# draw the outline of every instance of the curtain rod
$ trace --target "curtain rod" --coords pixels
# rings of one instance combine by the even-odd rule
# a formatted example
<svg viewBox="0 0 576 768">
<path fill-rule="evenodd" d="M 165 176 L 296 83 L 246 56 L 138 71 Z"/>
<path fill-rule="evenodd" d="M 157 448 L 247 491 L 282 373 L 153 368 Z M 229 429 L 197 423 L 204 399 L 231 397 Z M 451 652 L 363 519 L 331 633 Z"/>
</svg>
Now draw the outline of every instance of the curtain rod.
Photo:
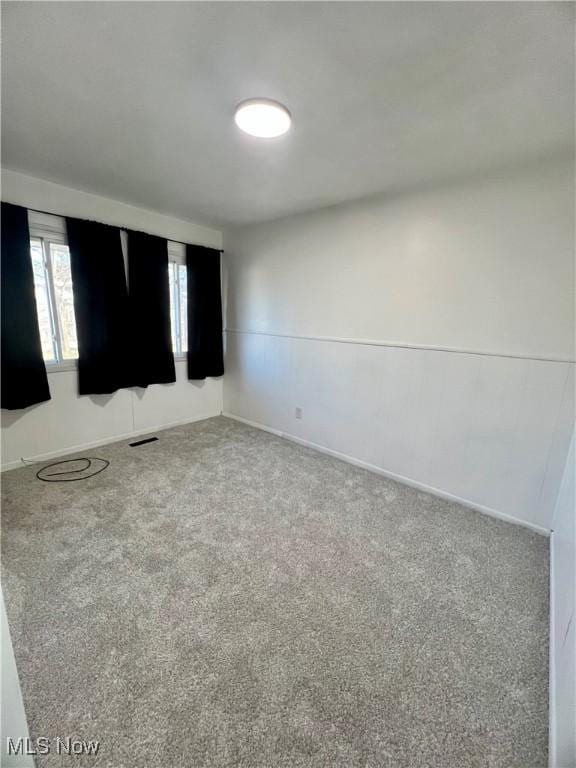
<svg viewBox="0 0 576 768">
<path fill-rule="evenodd" d="M 56 213 L 49 211 L 34 208 L 27 206 L 20 206 L 30 211 L 52 216 L 56 216 L 60 218 L 69 218 L 61 213 Z M 200 247 L 205 247 L 217 251 L 221 254 L 223 254 L 225 250 L 196 243 L 188 243 L 170 238 L 165 238 L 165 239 L 185 246 L 190 245 L 200 245 Z M 117 225 L 111 225 L 100 221 L 89 219 L 83 219 L 85 220 L 103 224 L 107 226 L 116 226 L 120 229 L 128 231 L 137 231 L 142 232 L 145 234 L 150 234 L 151 236 L 162 237 L 158 235 L 152 235 L 152 233 L 145 232 L 142 230 L 134 230 L 133 228 Z M 71 218 L 81 218 L 79 217 L 68 217 Z"/>
</svg>

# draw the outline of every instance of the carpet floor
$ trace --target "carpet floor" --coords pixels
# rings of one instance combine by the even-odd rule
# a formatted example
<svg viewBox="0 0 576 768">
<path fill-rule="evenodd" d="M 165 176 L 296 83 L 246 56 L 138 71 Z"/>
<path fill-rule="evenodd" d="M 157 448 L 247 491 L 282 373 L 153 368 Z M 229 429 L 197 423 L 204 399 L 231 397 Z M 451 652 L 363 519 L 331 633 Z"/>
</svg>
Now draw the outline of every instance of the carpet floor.
<svg viewBox="0 0 576 768">
<path fill-rule="evenodd" d="M 256 768 L 469 768 L 544 768 L 547 762 L 548 588 L 548 543 L 546 538 L 384 478 L 223 417 L 158 432 L 159 440 L 133 449 L 124 441 L 82 453 L 109 459 L 109 469 L 83 482 L 48 484 L 36 479 L 37 466 L 13 470 L 2 477 L 3 590 L 31 735 L 99 740 L 98 756 L 74 758 L 74 764 L 120 768 L 194 768 L 202 766 Z M 68 766 L 72 758 L 53 752 L 37 758 L 37 766 Z"/>
</svg>

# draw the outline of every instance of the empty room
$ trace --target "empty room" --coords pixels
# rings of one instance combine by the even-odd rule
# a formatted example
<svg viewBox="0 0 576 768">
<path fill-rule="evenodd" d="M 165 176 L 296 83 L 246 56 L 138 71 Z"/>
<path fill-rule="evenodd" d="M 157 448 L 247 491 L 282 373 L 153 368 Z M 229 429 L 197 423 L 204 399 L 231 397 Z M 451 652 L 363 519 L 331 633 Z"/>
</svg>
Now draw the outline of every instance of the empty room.
<svg viewBox="0 0 576 768">
<path fill-rule="evenodd" d="M 1 5 L 1 754 L 5 768 L 576 768 L 575 349 L 575 3 L 569 2 L 14 2 Z"/>
</svg>

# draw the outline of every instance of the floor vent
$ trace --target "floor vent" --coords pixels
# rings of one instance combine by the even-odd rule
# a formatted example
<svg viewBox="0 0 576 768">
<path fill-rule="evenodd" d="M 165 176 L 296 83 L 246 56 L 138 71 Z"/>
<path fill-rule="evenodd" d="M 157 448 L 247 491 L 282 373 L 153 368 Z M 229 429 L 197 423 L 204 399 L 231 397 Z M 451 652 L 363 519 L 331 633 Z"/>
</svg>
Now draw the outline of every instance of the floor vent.
<svg viewBox="0 0 576 768">
<path fill-rule="evenodd" d="M 150 437 L 152 438 L 148 438 L 137 441 L 129 444 L 130 447 L 135 447 L 139 446 L 156 441 L 159 439 L 156 437 Z"/>
</svg>

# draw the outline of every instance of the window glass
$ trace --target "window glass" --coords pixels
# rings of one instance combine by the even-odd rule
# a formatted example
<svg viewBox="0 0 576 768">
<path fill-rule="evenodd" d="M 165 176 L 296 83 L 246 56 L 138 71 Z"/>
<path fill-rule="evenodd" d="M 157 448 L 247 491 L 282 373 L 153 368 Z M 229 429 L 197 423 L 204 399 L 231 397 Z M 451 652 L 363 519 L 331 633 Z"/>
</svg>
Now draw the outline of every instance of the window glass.
<svg viewBox="0 0 576 768">
<path fill-rule="evenodd" d="M 67 360 L 76 359 L 78 355 L 78 350 L 75 319 L 72 280 L 68 245 L 50 243 L 50 250 L 51 264 L 54 289 L 54 301 L 57 314 L 61 345 L 62 359 Z"/>
<path fill-rule="evenodd" d="M 78 349 L 69 248 L 66 244 L 64 224 L 56 217 L 51 217 L 55 223 L 45 217 L 39 222 L 35 222 L 35 230 L 30 242 L 30 248 L 42 350 L 44 359 L 48 364 L 78 359 Z M 187 350 L 187 274 L 186 265 L 181 263 L 182 255 L 177 243 L 169 243 L 173 248 L 172 259 L 168 264 L 172 347 L 176 356 L 183 356 Z M 57 224 L 61 225 L 57 232 Z"/>
<path fill-rule="evenodd" d="M 170 301 L 171 325 L 172 345 L 174 354 L 181 357 L 187 350 L 187 279 L 186 266 L 175 262 L 169 262 L 169 279 Z"/>
<path fill-rule="evenodd" d="M 169 265 L 169 284 L 170 306 L 171 328 L 171 334 L 172 346 L 174 354 L 177 354 L 178 344 L 178 334 L 177 330 L 178 322 L 177 282 L 175 274 L 177 268 L 177 264 L 170 262 Z"/>
<path fill-rule="evenodd" d="M 184 354 L 187 350 L 187 332 L 188 328 L 187 315 L 187 272 L 186 265 L 178 265 L 179 287 L 180 326 L 180 351 Z"/>
<path fill-rule="evenodd" d="M 31 257 L 34 279 L 34 285 L 42 351 L 44 360 L 48 362 L 57 362 L 57 357 L 53 320 L 51 308 L 51 299 L 49 291 L 49 279 L 45 265 L 43 243 L 40 239 L 31 239 Z"/>
</svg>

